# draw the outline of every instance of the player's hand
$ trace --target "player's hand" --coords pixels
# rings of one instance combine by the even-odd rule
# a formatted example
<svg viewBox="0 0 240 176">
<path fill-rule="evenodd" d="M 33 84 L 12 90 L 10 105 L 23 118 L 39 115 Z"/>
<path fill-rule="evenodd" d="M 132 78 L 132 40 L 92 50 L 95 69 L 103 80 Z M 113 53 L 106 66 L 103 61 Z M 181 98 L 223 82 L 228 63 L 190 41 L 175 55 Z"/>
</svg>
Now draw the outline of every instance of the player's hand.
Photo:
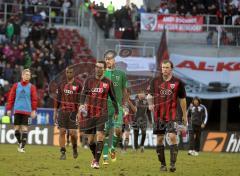
<svg viewBox="0 0 240 176">
<path fill-rule="evenodd" d="M 36 116 L 36 111 L 32 111 L 30 116 L 32 116 L 30 117 L 34 119 Z"/>
<path fill-rule="evenodd" d="M 118 113 L 115 113 L 114 116 L 114 120 L 117 120 L 118 118 Z"/>
<path fill-rule="evenodd" d="M 11 114 L 11 110 L 8 110 L 7 112 L 7 116 L 9 116 L 10 118 Z"/>
<path fill-rule="evenodd" d="M 150 111 L 154 111 L 154 105 L 149 105 L 149 107 L 148 107 Z"/>
<path fill-rule="evenodd" d="M 201 124 L 201 128 L 205 128 L 205 124 Z"/>
<path fill-rule="evenodd" d="M 82 112 L 80 111 L 86 108 L 86 106 L 84 105 L 80 105 L 78 109 L 79 112 Z"/>
</svg>

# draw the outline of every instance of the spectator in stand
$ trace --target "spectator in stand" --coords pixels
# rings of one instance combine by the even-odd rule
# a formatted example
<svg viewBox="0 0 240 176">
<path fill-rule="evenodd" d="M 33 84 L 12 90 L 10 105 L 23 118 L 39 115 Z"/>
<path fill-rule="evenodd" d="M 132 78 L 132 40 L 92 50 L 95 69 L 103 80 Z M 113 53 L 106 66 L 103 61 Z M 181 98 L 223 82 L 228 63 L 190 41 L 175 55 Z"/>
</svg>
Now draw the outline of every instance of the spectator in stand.
<svg viewBox="0 0 240 176">
<path fill-rule="evenodd" d="M 214 32 L 212 31 L 210 31 L 207 37 L 207 45 L 212 45 L 213 41 Z"/>
<path fill-rule="evenodd" d="M 56 40 L 57 36 L 58 33 L 56 28 L 53 26 L 48 30 L 48 35 L 50 43 L 53 44 L 54 41 Z"/>
<path fill-rule="evenodd" d="M 142 13 L 146 13 L 146 10 L 142 4 L 139 10 L 138 8 L 138 12 L 139 14 Z"/>
<path fill-rule="evenodd" d="M 67 49 L 64 55 L 65 62 L 66 66 L 73 64 L 71 62 L 71 61 L 73 57 L 73 50 L 71 46 L 69 45 L 68 44 Z"/>
<path fill-rule="evenodd" d="M 177 11 L 176 10 L 176 14 L 181 16 L 185 16 L 187 12 L 184 5 L 181 5 Z"/>
<path fill-rule="evenodd" d="M 12 21 L 12 19 L 11 19 L 7 22 L 6 29 L 6 37 L 8 41 L 8 42 L 12 42 L 13 40 L 14 31 L 14 27 Z"/>
<path fill-rule="evenodd" d="M 169 14 L 169 10 L 167 6 L 167 3 L 162 3 L 159 8 L 158 13 L 159 14 L 163 14 L 164 15 Z"/>
</svg>

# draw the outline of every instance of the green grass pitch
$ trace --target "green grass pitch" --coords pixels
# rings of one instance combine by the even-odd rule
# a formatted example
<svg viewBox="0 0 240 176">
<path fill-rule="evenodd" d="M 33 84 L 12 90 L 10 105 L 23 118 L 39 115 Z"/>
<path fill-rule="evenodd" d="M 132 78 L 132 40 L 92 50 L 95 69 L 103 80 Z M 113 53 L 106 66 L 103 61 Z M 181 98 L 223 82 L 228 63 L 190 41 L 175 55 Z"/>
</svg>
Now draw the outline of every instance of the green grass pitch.
<svg viewBox="0 0 240 176">
<path fill-rule="evenodd" d="M 59 160 L 60 153 L 58 147 L 46 146 L 36 146 L 26 145 L 26 153 L 17 153 L 17 145 L 0 144 L 0 176 L 165 176 L 169 175 L 180 176 L 240 176 L 240 153 L 203 153 L 202 151 L 198 157 L 188 156 L 186 151 L 179 151 L 178 160 L 176 166 L 177 170 L 175 173 L 165 172 L 160 172 L 159 167 L 159 163 L 154 149 L 147 149 L 144 153 L 134 152 L 130 149 L 125 153 L 118 153 L 116 162 L 112 162 L 106 167 L 101 164 L 100 170 L 97 170 L 90 168 L 90 163 L 92 158 L 90 150 L 81 148 L 79 148 L 79 157 L 73 160 L 71 147 L 67 147 L 67 160 L 63 161 Z M 166 149 L 166 160 L 169 165 L 169 151 Z"/>
</svg>

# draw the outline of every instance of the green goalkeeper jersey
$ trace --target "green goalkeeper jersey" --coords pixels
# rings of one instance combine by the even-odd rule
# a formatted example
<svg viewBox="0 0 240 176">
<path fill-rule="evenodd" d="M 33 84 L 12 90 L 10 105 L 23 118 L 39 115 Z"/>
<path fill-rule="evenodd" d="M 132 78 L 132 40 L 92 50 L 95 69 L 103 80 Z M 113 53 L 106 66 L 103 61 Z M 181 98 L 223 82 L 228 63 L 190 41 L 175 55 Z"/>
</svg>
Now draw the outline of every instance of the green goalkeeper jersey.
<svg viewBox="0 0 240 176">
<path fill-rule="evenodd" d="M 127 80 L 125 72 L 122 71 L 117 69 L 109 70 L 107 69 L 104 74 L 104 76 L 105 76 L 111 80 L 114 86 L 115 96 L 116 94 L 116 99 L 119 105 L 122 105 L 123 95 L 123 91 L 127 86 Z M 111 108 L 111 107 L 113 108 L 111 100 L 109 99 L 108 103 L 108 107 Z"/>
</svg>

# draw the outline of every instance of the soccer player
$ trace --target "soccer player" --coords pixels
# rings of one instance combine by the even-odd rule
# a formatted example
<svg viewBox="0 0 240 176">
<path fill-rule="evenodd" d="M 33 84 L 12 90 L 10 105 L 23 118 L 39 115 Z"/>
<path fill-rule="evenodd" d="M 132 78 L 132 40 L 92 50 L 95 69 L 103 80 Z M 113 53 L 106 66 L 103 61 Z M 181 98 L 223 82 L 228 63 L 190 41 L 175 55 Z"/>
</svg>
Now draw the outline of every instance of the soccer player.
<svg viewBox="0 0 240 176">
<path fill-rule="evenodd" d="M 115 62 L 116 52 L 112 50 L 108 50 L 104 55 L 105 60 L 107 68 L 104 74 L 107 78 L 108 78 L 113 82 L 114 90 L 116 94 L 116 100 L 117 98 L 119 112 L 117 120 L 113 120 L 114 113 L 114 109 L 111 101 L 108 101 L 109 117 L 108 121 L 106 124 L 106 135 L 104 143 L 103 156 L 104 161 L 103 164 L 109 164 L 108 161 L 108 155 L 109 149 L 108 151 L 109 139 L 109 133 L 112 128 L 113 128 L 113 130 L 112 141 L 110 142 L 111 148 L 110 152 L 112 161 L 116 161 L 116 154 L 115 149 L 117 145 L 122 139 L 122 134 L 123 114 L 123 110 L 122 106 L 126 101 L 126 97 L 127 91 L 126 86 L 127 88 L 127 80 L 125 72 L 122 71 L 115 68 Z"/>
<path fill-rule="evenodd" d="M 123 121 L 124 123 L 122 127 L 123 137 L 124 135 L 124 141 L 122 145 L 123 145 L 123 150 L 126 151 L 129 141 L 130 131 L 130 126 L 133 121 L 136 111 L 137 113 L 137 108 L 136 108 L 134 99 L 131 99 L 130 95 L 130 91 L 131 92 L 129 88 L 127 90 L 127 101 L 123 107 L 124 113 Z"/>
<path fill-rule="evenodd" d="M 177 125 L 176 121 L 177 111 L 177 102 L 179 98 L 181 108 L 183 113 L 182 119 L 185 126 L 187 122 L 186 107 L 186 94 L 184 85 L 181 80 L 174 77 L 172 72 L 173 68 L 172 62 L 168 60 L 163 60 L 161 66 L 162 74 L 152 80 L 150 84 L 150 91 L 148 97 L 149 109 L 154 112 L 154 122 L 153 133 L 157 135 L 157 146 L 156 150 L 158 158 L 161 163 L 160 170 L 163 171 L 167 171 L 164 148 L 163 141 L 164 143 L 164 136 L 167 132 L 171 140 L 170 151 L 170 171 L 175 173 L 176 169 L 175 164 L 177 159 L 178 149 L 176 137 L 177 131 L 176 129 Z"/>
<path fill-rule="evenodd" d="M 69 134 L 71 138 L 71 140 L 73 151 L 73 158 L 77 158 L 78 157 L 77 146 L 77 138 L 78 140 L 77 131 L 77 126 L 76 117 L 78 110 L 78 103 L 80 96 L 80 95 L 82 88 L 81 82 L 75 79 L 74 76 L 74 70 L 71 66 L 66 68 L 65 73 L 66 74 L 67 82 L 64 82 L 59 85 L 56 92 L 57 93 L 57 97 L 54 102 L 54 119 L 56 124 L 58 125 L 60 133 L 59 140 L 61 156 L 60 154 L 60 160 L 65 160 L 66 158 L 66 150 L 65 146 L 66 142 L 66 134 L 67 130 L 69 130 Z"/>
<path fill-rule="evenodd" d="M 100 159 L 103 147 L 104 133 L 105 123 L 108 119 L 108 105 L 107 107 L 108 95 L 111 99 L 113 104 L 114 110 L 114 118 L 117 118 L 118 112 L 118 108 L 112 83 L 109 79 L 104 76 L 104 72 L 106 65 L 104 61 L 97 61 L 95 68 L 95 75 L 90 77 L 86 79 L 81 96 L 80 102 L 79 113 L 86 112 L 81 116 L 77 115 L 83 119 L 80 119 L 80 129 L 88 135 L 88 139 L 89 147 L 92 153 L 93 157 L 91 164 L 91 168 L 99 169 L 99 159 Z M 97 142 L 94 141 L 95 135 Z"/>
<path fill-rule="evenodd" d="M 144 144 L 146 136 L 147 122 L 152 123 L 151 111 L 148 108 L 148 103 L 146 97 L 145 91 L 144 90 L 140 90 L 136 97 L 135 102 L 137 109 L 133 124 L 134 138 L 134 149 L 137 150 L 138 150 L 138 141 L 139 131 L 141 128 L 141 133 L 142 137 L 141 139 L 140 148 L 141 152 L 144 152 Z"/>
<path fill-rule="evenodd" d="M 208 119 L 208 115 L 206 107 L 202 104 L 201 105 L 201 101 L 198 97 L 194 97 L 188 109 L 188 114 L 187 112 L 188 117 L 189 127 L 189 139 L 190 137 L 189 145 L 189 149 L 188 154 L 190 155 L 197 156 L 200 154 L 198 153 L 200 150 L 200 142 L 201 132 L 203 128 L 205 128 Z"/>
<path fill-rule="evenodd" d="M 28 131 L 28 119 L 29 117 L 34 118 L 36 117 L 37 101 L 37 94 L 36 87 L 32 84 L 30 83 L 31 75 L 31 71 L 28 69 L 24 69 L 22 72 L 22 78 L 21 82 L 15 83 L 12 87 L 10 91 L 6 108 L 7 112 L 7 115 L 10 117 L 13 108 L 14 112 L 14 121 L 15 137 L 17 138 L 18 144 L 18 152 L 20 152 L 24 153 L 25 151 L 25 146 L 27 141 Z"/>
</svg>

